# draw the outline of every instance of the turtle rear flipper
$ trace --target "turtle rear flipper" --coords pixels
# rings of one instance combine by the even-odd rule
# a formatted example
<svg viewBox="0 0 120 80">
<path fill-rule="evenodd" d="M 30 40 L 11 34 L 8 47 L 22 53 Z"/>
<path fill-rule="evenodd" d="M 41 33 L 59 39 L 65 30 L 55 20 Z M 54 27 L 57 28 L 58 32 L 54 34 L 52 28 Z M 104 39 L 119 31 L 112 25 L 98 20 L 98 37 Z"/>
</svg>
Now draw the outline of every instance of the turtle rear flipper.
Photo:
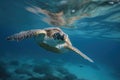
<svg viewBox="0 0 120 80">
<path fill-rule="evenodd" d="M 46 34 L 46 32 L 45 31 L 40 29 L 35 29 L 37 30 L 33 30 L 23 31 L 19 33 L 17 33 L 6 38 L 8 39 L 6 40 L 13 41 L 15 40 L 18 41 L 29 38 L 36 36 L 40 34 Z"/>
<path fill-rule="evenodd" d="M 68 45 L 67 48 L 75 52 L 76 53 L 77 53 L 85 59 L 88 60 L 88 61 L 93 63 L 94 61 L 86 55 L 81 52 L 81 51 L 74 47 L 70 45 Z"/>
</svg>

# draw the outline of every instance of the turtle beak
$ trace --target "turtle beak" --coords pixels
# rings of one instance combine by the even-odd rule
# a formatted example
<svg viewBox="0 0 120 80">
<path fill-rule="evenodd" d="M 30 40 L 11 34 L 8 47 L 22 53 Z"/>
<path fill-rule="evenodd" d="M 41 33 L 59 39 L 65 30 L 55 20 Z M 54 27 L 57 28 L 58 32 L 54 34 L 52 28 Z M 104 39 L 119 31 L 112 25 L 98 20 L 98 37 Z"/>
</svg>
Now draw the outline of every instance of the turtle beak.
<svg viewBox="0 0 120 80">
<path fill-rule="evenodd" d="M 65 41 L 65 37 L 64 33 L 61 37 L 61 40 L 64 41 Z"/>
</svg>

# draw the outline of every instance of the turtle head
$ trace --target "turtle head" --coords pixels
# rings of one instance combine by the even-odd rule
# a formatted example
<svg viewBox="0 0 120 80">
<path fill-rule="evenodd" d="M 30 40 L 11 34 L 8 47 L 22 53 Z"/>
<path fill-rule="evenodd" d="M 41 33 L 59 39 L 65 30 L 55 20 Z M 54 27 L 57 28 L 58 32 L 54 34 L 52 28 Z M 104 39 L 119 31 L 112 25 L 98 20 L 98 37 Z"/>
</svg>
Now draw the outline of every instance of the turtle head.
<svg viewBox="0 0 120 80">
<path fill-rule="evenodd" d="M 53 38 L 56 40 L 60 40 L 65 42 L 66 43 L 68 44 L 66 45 L 72 45 L 70 40 L 67 34 L 59 32 L 55 32 L 57 33 L 54 33 Z"/>
<path fill-rule="evenodd" d="M 57 32 L 53 34 L 53 38 L 56 40 L 60 40 L 64 41 L 65 37 L 65 35 L 59 32 Z"/>
</svg>

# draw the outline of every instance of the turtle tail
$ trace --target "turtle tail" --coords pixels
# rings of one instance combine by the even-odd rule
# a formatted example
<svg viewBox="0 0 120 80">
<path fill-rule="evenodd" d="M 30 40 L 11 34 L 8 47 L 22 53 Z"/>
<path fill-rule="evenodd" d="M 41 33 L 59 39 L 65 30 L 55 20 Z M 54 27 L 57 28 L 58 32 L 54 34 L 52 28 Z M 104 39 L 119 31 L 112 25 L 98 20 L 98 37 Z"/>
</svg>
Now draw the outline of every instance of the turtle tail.
<svg viewBox="0 0 120 80">
<path fill-rule="evenodd" d="M 25 39 L 30 38 L 36 35 L 36 31 L 32 30 L 28 30 L 30 31 L 23 31 L 19 33 L 17 33 L 13 35 L 7 37 L 7 40 L 12 41 L 19 41 Z"/>
</svg>

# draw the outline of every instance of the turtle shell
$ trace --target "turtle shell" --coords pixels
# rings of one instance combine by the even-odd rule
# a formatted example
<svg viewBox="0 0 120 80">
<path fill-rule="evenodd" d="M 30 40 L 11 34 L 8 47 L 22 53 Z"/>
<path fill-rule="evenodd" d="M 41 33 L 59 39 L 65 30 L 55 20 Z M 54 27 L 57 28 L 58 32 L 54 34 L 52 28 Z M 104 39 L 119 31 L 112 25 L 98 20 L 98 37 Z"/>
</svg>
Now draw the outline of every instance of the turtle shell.
<svg viewBox="0 0 120 80">
<path fill-rule="evenodd" d="M 65 43 L 66 44 L 63 40 L 59 39 L 56 39 L 56 37 L 48 37 L 47 35 L 43 34 L 41 36 L 41 34 L 37 36 L 35 36 L 35 40 L 38 45 L 43 48 L 49 51 L 56 53 L 64 53 L 69 50 L 65 49 L 67 48 L 64 48 Z M 58 38 L 58 37 L 57 36 L 57 38 Z"/>
</svg>

